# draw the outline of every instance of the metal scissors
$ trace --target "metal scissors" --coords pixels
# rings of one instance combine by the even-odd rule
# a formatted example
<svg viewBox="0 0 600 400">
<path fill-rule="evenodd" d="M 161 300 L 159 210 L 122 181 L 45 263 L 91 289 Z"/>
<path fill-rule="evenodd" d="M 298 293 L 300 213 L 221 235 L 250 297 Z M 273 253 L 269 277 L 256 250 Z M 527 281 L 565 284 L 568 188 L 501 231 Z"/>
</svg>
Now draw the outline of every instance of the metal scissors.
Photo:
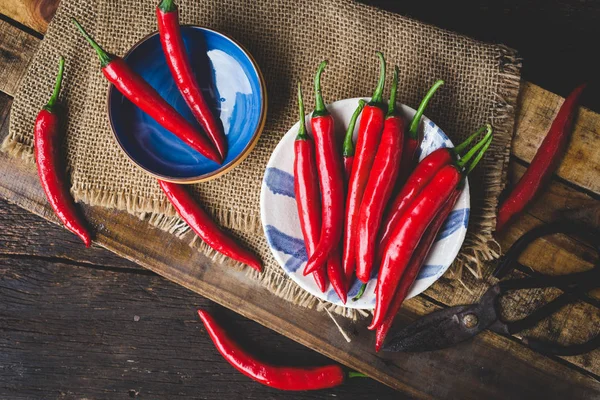
<svg viewBox="0 0 600 400">
<path fill-rule="evenodd" d="M 402 351 L 411 352 L 430 351 L 450 347 L 468 339 L 487 329 L 506 335 L 511 335 L 533 326 L 543 319 L 551 315 L 567 305 L 585 297 L 585 293 L 600 286 L 600 261 L 594 268 L 588 271 L 558 276 L 548 276 L 540 274 L 526 278 L 505 280 L 491 286 L 478 303 L 453 307 L 429 314 L 395 333 L 382 350 L 396 352 Z M 550 302 L 540 307 L 528 316 L 516 321 L 505 321 L 502 317 L 499 300 L 508 291 L 533 288 L 546 288 L 555 287 L 564 290 L 562 294 Z M 592 228 L 587 228 L 577 224 L 563 221 L 541 227 L 525 235 L 509 250 L 499 266 L 495 274 L 504 275 L 513 267 L 522 251 L 535 239 L 548 234 L 559 233 L 584 232 L 591 235 L 586 237 L 594 245 L 600 256 L 600 235 Z M 524 342 L 541 353 L 566 356 L 586 353 L 600 346 L 600 334 L 586 343 L 567 346 L 546 342 L 531 338 L 525 338 Z"/>
</svg>

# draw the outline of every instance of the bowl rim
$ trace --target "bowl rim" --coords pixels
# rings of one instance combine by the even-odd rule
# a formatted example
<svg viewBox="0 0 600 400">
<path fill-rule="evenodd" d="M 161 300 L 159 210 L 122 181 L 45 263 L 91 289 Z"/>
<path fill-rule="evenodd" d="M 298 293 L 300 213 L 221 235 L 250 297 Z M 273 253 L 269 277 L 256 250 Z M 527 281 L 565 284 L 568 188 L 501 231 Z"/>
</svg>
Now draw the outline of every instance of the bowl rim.
<svg viewBox="0 0 600 400">
<path fill-rule="evenodd" d="M 121 142 L 115 128 L 112 116 L 111 105 L 111 95 L 114 89 L 114 85 L 110 83 L 107 91 L 106 108 L 107 116 L 112 133 L 112 137 L 116 142 L 121 150 L 134 165 L 151 176 L 164 181 L 181 184 L 191 184 L 205 182 L 215 179 L 225 174 L 233 169 L 246 159 L 258 142 L 266 123 L 267 110 L 268 104 L 266 86 L 263 74 L 258 64 L 252 55 L 241 43 L 229 36 L 219 31 L 198 25 L 190 24 L 181 24 L 181 28 L 191 28 L 211 32 L 223 37 L 231 42 L 239 48 L 248 58 L 257 74 L 259 80 L 261 96 L 261 113 L 259 123 L 251 139 L 246 146 L 238 156 L 226 164 L 221 165 L 218 169 L 199 176 L 180 178 L 162 175 L 149 170 L 135 159 L 125 148 Z M 159 34 L 157 30 L 146 35 L 134 44 L 125 54 L 122 58 L 124 59 L 128 56 L 142 44 L 151 38 Z"/>
</svg>

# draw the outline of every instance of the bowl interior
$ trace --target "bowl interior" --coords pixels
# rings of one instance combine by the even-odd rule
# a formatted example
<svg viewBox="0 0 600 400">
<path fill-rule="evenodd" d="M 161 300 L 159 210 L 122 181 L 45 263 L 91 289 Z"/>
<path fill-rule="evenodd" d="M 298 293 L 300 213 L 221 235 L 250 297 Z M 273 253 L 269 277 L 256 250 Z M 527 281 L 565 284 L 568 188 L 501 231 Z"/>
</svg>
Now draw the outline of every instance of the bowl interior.
<svg viewBox="0 0 600 400">
<path fill-rule="evenodd" d="M 261 75 L 250 56 L 237 44 L 227 37 L 215 31 L 195 26 L 183 26 L 182 35 L 197 81 L 212 109 L 219 118 L 227 138 L 228 152 L 223 164 L 219 165 L 193 150 L 173 134 L 162 127 L 153 119 L 135 106 L 111 85 L 108 102 L 109 119 L 117 140 L 127 155 L 138 165 L 151 174 L 164 179 L 183 182 L 207 179 L 218 174 L 234 163 L 248 151 L 261 129 L 265 111 L 264 92 Z M 142 40 L 125 56 L 127 63 L 149 83 L 161 96 L 198 129 L 202 130 L 180 93 L 170 73 L 160 42 L 159 34 L 155 33 Z"/>
</svg>

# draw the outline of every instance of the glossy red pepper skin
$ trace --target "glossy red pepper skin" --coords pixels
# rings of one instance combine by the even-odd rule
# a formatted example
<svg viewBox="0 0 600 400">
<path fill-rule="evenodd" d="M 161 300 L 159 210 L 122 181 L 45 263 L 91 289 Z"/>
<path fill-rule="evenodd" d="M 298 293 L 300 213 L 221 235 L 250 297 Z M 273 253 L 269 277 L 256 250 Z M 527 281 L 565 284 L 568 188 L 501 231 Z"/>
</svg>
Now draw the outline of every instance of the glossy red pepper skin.
<svg viewBox="0 0 600 400">
<path fill-rule="evenodd" d="M 208 245 L 215 250 L 237 261 L 245 264 L 262 273 L 262 263 L 255 255 L 248 250 L 242 247 L 232 238 L 225 233 L 200 206 L 187 191 L 182 185 L 158 180 L 159 185 L 180 216 L 199 237 Z"/>
<path fill-rule="evenodd" d="M 198 84 L 182 39 L 177 6 L 170 0 L 165 0 L 157 7 L 156 12 L 159 33 L 163 50 L 172 75 L 179 90 L 195 117 L 220 154 L 221 159 L 225 159 L 227 151 L 227 143 L 224 135 Z"/>
<path fill-rule="evenodd" d="M 339 247 L 336 247 L 331 255 L 328 260 L 327 265 L 327 276 L 333 287 L 336 293 L 344 305 L 347 301 L 348 282 L 347 283 L 341 261 L 341 256 L 340 252 Z"/>
<path fill-rule="evenodd" d="M 343 157 L 344 171 L 344 177 L 346 182 L 348 182 L 350 177 L 354 160 L 354 156 L 345 156 Z"/>
<path fill-rule="evenodd" d="M 399 220 L 410 204 L 420 192 L 443 166 L 450 164 L 456 159 L 451 149 L 443 148 L 434 151 L 422 160 L 417 166 L 404 185 L 401 190 L 391 203 L 381 225 L 378 242 L 376 260 L 380 260 L 389 240 L 390 236 L 397 225 Z"/>
<path fill-rule="evenodd" d="M 496 231 L 501 231 L 512 218 L 524 209 L 547 183 L 558 166 L 566 150 L 571 133 L 576 112 L 580 97 L 586 86 L 585 84 L 575 88 L 565 100 L 553 122 L 547 134 L 526 171 L 517 184 L 500 206 L 497 219 Z"/>
<path fill-rule="evenodd" d="M 151 86 L 138 74 L 128 66 L 122 58 L 108 55 L 87 33 L 74 18 L 73 21 L 84 36 L 96 51 L 101 61 L 102 71 L 109 82 L 130 101 L 155 120 L 166 129 L 174 134 L 189 146 L 209 159 L 218 163 L 222 163 L 222 158 L 213 145 L 167 102 L 163 99 L 155 89 Z"/>
<path fill-rule="evenodd" d="M 423 235 L 420 242 L 415 250 L 407 267 L 401 278 L 398 288 L 394 296 L 388 312 L 382 324 L 377 327 L 375 349 L 378 352 L 381 348 L 390 329 L 394 321 L 396 315 L 399 311 L 421 268 L 436 238 L 439 231 L 450 213 L 453 209 L 462 190 L 457 188 L 446 202 L 441 210 L 427 229 Z"/>
<path fill-rule="evenodd" d="M 198 310 L 199 316 L 218 351 L 233 367 L 246 376 L 264 385 L 285 391 L 299 391 L 325 389 L 340 385 L 345 381 L 346 373 L 339 365 L 330 365 L 319 367 L 306 368 L 273 366 L 257 360 L 236 344 L 210 314 L 202 310 Z"/>
<path fill-rule="evenodd" d="M 455 165 L 447 165 L 438 171 L 427 186 L 420 192 L 402 216 L 396 228 L 392 234 L 385 250 L 377 282 L 377 297 L 373 320 L 368 328 L 372 330 L 380 326 L 383 322 L 402 276 L 422 236 L 449 197 L 461 181 L 462 175 Z"/>
</svg>

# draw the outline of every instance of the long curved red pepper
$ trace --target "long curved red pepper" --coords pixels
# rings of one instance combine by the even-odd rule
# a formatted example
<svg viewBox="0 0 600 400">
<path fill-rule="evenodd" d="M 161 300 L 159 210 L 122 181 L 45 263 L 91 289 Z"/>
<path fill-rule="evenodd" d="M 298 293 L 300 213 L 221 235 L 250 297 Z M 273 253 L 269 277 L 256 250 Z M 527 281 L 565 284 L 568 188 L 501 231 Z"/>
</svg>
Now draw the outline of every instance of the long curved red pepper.
<svg viewBox="0 0 600 400">
<path fill-rule="evenodd" d="M 388 109 L 384 123 L 383 132 L 364 192 L 360 208 L 358 224 L 358 234 L 356 246 L 356 275 L 358 279 L 365 283 L 369 281 L 373 265 L 379 229 L 385 208 L 393 191 L 395 182 L 398 175 L 401 160 L 404 137 L 404 120 L 398 113 L 396 109 L 396 96 L 398 80 L 398 68 L 395 67 Z"/>
<path fill-rule="evenodd" d="M 300 223 L 307 252 L 309 257 L 313 254 L 319 240 L 321 225 L 321 206 L 318 175 L 316 166 L 314 142 L 310 136 L 306 133 L 304 106 L 302 98 L 300 83 L 298 83 L 299 123 L 299 128 L 294 145 L 295 152 L 294 165 L 294 182 L 295 196 Z M 325 292 L 327 288 L 327 273 L 326 268 L 322 267 L 317 269 L 313 273 L 313 277 L 317 285 L 321 292 Z"/>
<path fill-rule="evenodd" d="M 380 75 L 378 83 L 371 100 L 365 107 L 359 124 L 356 148 L 356 153 L 350 178 L 346 203 L 346 211 L 344 225 L 343 255 L 342 259 L 347 281 L 351 281 L 356 262 L 356 248 L 358 237 L 358 219 L 363 195 L 382 134 L 385 114 L 385 106 L 382 98 L 385 80 L 385 60 L 382 53 L 377 52 L 380 62 Z"/>
<path fill-rule="evenodd" d="M 400 309 L 422 266 L 440 230 L 449 214 L 453 209 L 462 190 L 458 188 L 453 192 L 431 224 L 425 232 L 413 254 L 409 263 L 404 273 L 401 278 L 398 288 L 394 296 L 388 312 L 383 322 L 376 330 L 376 337 L 375 350 L 378 352 L 383 344 L 388 333 L 394 321 L 396 315 Z"/>
<path fill-rule="evenodd" d="M 180 216 L 199 237 L 208 245 L 215 250 L 235 260 L 245 264 L 262 273 L 262 263 L 253 253 L 242 247 L 233 239 L 224 232 L 200 206 L 186 190 L 182 185 L 158 180 L 159 185 Z"/>
<path fill-rule="evenodd" d="M 66 228 L 81 238 L 87 248 L 91 243 L 91 236 L 77 210 L 67 187 L 61 163 L 60 117 L 56 108 L 61 86 L 64 68 L 64 58 L 60 56 L 59 70 L 52 96 L 48 102 L 39 113 L 35 122 L 34 135 L 34 149 L 37 166 L 38 174 L 42 187 L 49 202 L 56 215 Z"/>
<path fill-rule="evenodd" d="M 182 39 L 178 15 L 178 8 L 172 0 L 162 0 L 156 9 L 156 13 L 161 42 L 171 73 L 180 92 L 196 118 L 220 154 L 221 159 L 225 159 L 227 148 L 226 139 L 214 115 L 202 93 L 195 76 Z"/>
<path fill-rule="evenodd" d="M 368 329 L 374 329 L 380 326 L 383 322 L 402 276 L 414 252 L 424 233 L 450 196 L 467 174 L 475 167 L 491 144 L 491 135 L 479 143 L 483 143 L 482 147 L 470 166 L 465 166 L 471 157 L 465 157 L 456 163 L 442 167 L 416 197 L 401 217 L 385 248 L 376 288 L 377 296 L 373 319 Z M 468 154 L 473 155 L 477 149 L 472 149 Z"/>
<path fill-rule="evenodd" d="M 497 219 L 496 231 L 501 231 L 512 218 L 523 210 L 549 180 L 559 164 L 565 152 L 572 129 L 575 116 L 580 97 L 587 84 L 583 84 L 573 90 L 563 103 L 547 134 L 526 171 L 517 184 L 500 206 Z"/>
<path fill-rule="evenodd" d="M 316 106 L 311 119 L 311 124 L 316 150 L 317 167 L 321 191 L 322 217 L 322 223 L 319 243 L 313 254 L 308 261 L 304 273 L 306 275 L 323 266 L 338 244 L 342 235 L 343 224 L 344 194 L 343 166 L 334 127 L 334 120 L 325 106 L 321 92 L 320 77 L 328 62 L 324 61 L 319 65 L 314 82 L 315 86 Z"/>
<path fill-rule="evenodd" d="M 198 310 L 198 314 L 215 346 L 221 355 L 235 368 L 244 375 L 264 385 L 282 390 L 291 391 L 316 390 L 334 387 L 342 384 L 346 378 L 359 377 L 365 377 L 360 373 L 352 371 L 347 373 L 338 365 L 330 365 L 319 367 L 312 367 L 308 368 L 273 366 L 260 361 L 253 357 L 235 343 L 209 313 L 203 310 Z"/>
<path fill-rule="evenodd" d="M 350 119 L 347 131 L 344 138 L 342 154 L 344 167 L 345 178 L 346 184 L 349 180 L 350 176 L 354 159 L 355 150 L 354 146 L 353 137 L 354 130 L 356 122 L 367 102 L 361 99 L 360 98 L 358 105 Z"/>
<path fill-rule="evenodd" d="M 209 159 L 218 163 L 222 163 L 222 159 L 219 153 L 205 137 L 199 132 L 152 88 L 145 80 L 128 66 L 122 58 L 107 54 L 87 33 L 79 23 L 73 18 L 74 23 L 96 52 L 100 59 L 103 74 L 126 98 L 154 119 L 161 125 L 181 139 L 189 146 Z"/>
</svg>

